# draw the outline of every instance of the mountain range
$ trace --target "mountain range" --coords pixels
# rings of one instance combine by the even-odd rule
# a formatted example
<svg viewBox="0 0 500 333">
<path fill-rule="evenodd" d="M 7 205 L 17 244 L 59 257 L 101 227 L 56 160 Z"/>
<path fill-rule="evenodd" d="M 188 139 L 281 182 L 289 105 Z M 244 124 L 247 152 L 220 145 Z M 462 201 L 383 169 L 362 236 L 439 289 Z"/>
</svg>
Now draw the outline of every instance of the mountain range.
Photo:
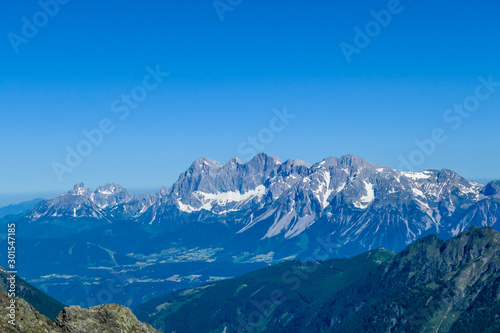
<svg viewBox="0 0 500 333">
<path fill-rule="evenodd" d="M 280 247 L 273 244 L 299 240 L 303 235 L 314 236 L 328 234 L 338 243 L 337 255 L 352 255 L 373 248 L 386 248 L 396 252 L 420 237 L 434 233 L 446 239 L 456 235 L 470 226 L 494 225 L 500 216 L 500 181 L 494 181 L 485 185 L 467 180 L 450 170 L 428 170 L 421 172 L 404 172 L 371 163 L 357 156 L 347 155 L 340 158 L 327 158 L 313 165 L 297 160 L 282 162 L 276 157 L 261 153 L 245 164 L 235 157 L 223 165 L 206 158 L 197 159 L 170 188 L 161 188 L 157 193 L 132 195 L 118 184 L 110 184 L 98 187 L 93 193 L 81 183 L 65 194 L 37 205 L 23 218 L 31 222 L 69 219 L 111 223 L 123 220 L 130 220 L 141 224 L 166 225 L 170 228 L 187 223 L 218 223 L 234 230 L 234 237 L 243 236 L 252 238 L 255 244 L 273 243 L 272 252 L 279 253 Z M 301 255 L 284 251 L 284 255 Z"/>
<path fill-rule="evenodd" d="M 282 161 L 274 156 L 259 154 L 244 164 L 236 157 L 223 165 L 206 158 L 196 159 L 170 188 L 163 187 L 156 193 L 132 195 L 118 184 L 106 184 L 93 191 L 78 183 L 68 192 L 50 200 L 45 200 L 21 214 L 0 219 L 0 223 L 16 222 L 22 260 L 18 269 L 28 281 L 65 304 L 96 305 L 96 294 L 105 295 L 107 300 L 133 307 L 172 290 L 192 287 L 235 276 L 287 260 L 312 260 L 355 256 L 370 250 L 383 248 L 397 253 L 417 239 L 433 234 L 447 240 L 472 226 L 497 228 L 500 215 L 500 181 L 481 184 L 465 179 L 451 170 L 428 170 L 421 172 L 406 172 L 375 164 L 356 156 L 330 157 L 312 165 L 298 160 Z M 120 282 L 121 293 L 101 293 L 116 283 Z M 0 253 L 0 259 L 5 260 L 5 253 Z"/>
</svg>

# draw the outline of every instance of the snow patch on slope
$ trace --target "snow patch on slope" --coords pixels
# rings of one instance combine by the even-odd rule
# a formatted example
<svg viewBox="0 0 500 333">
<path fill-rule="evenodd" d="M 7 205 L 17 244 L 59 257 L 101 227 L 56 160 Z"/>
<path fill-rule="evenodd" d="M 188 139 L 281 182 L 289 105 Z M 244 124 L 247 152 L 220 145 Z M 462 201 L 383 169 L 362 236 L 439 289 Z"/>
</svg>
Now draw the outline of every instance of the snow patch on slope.
<svg viewBox="0 0 500 333">
<path fill-rule="evenodd" d="M 233 191 L 214 193 L 207 193 L 199 191 L 194 192 L 193 195 L 200 201 L 201 205 L 200 207 L 195 207 L 182 203 L 181 199 L 177 199 L 177 203 L 180 210 L 188 213 L 196 211 L 199 211 L 203 209 L 209 211 L 216 205 L 224 206 L 228 203 L 239 203 L 247 201 L 256 197 L 260 200 L 265 193 L 266 189 L 264 185 L 259 185 L 254 189 L 248 191 L 244 193 Z M 224 212 L 235 211 L 231 209 Z"/>
<path fill-rule="evenodd" d="M 366 181 L 363 181 L 363 182 L 365 186 L 366 195 L 365 195 L 361 197 L 359 202 L 357 201 L 352 204 L 357 208 L 363 209 L 367 208 L 369 204 L 373 201 L 375 197 L 374 193 L 373 184 L 370 183 Z"/>
<path fill-rule="evenodd" d="M 413 172 L 401 172 L 401 174 L 407 178 L 414 179 L 412 180 L 426 179 L 430 178 L 430 175 L 424 174 L 425 173 Z"/>
<path fill-rule="evenodd" d="M 242 193 L 234 191 L 215 193 L 207 193 L 199 191 L 195 192 L 194 194 L 202 197 L 202 200 L 216 201 L 218 205 L 222 206 L 229 202 L 239 202 L 246 201 L 255 197 L 261 197 L 265 194 L 266 190 L 265 185 L 258 185 L 255 189 Z"/>
<path fill-rule="evenodd" d="M 325 170 L 324 170 L 322 175 L 323 181 L 324 182 L 321 182 L 316 190 L 313 190 L 314 195 L 320 204 L 323 210 L 324 209 L 329 205 L 328 199 L 330 195 L 335 191 L 331 187 L 331 176 L 329 171 Z"/>
</svg>

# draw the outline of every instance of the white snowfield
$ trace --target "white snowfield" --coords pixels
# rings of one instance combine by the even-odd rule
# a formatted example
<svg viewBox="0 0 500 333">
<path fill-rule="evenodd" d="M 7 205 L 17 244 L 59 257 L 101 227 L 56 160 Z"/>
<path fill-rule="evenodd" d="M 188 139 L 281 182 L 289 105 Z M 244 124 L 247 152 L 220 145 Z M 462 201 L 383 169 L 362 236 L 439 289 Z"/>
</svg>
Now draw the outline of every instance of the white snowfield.
<svg viewBox="0 0 500 333">
<path fill-rule="evenodd" d="M 199 211 L 203 209 L 210 211 L 215 205 L 224 206 L 229 203 L 239 203 L 246 202 L 255 198 L 261 199 L 266 192 L 266 188 L 262 185 L 258 185 L 255 189 L 242 193 L 234 191 L 213 193 L 207 193 L 200 191 L 196 191 L 192 193 L 193 197 L 199 201 L 200 205 L 199 207 L 195 207 L 185 204 L 183 204 L 181 199 L 178 199 L 179 209 L 185 212 L 190 212 Z"/>
</svg>

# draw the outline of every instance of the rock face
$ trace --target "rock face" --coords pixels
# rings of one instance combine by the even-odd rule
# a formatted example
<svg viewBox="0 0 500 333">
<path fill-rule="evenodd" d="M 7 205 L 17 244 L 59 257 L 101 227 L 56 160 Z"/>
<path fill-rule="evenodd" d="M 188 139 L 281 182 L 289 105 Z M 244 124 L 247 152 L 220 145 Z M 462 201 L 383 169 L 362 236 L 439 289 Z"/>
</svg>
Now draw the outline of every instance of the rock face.
<svg viewBox="0 0 500 333">
<path fill-rule="evenodd" d="M 87 309 L 83 309 L 77 306 L 71 306 L 63 310 L 56 319 L 55 324 L 63 333 L 99 333 L 103 332 L 132 333 L 138 332 L 145 333 L 159 332 L 149 325 L 139 322 L 131 310 L 123 306 L 115 304 L 107 304 L 94 307 Z"/>
<path fill-rule="evenodd" d="M 16 297 L 16 326 L 10 325 L 6 319 L 8 314 L 7 306 L 10 304 L 10 299 L 5 291 L 0 291 L 0 315 L 2 319 L 0 322 L 0 331 L 3 333 L 115 333 L 159 333 L 148 324 L 140 323 L 128 308 L 115 304 L 103 305 L 96 307 L 87 309 L 83 309 L 73 306 L 66 308 L 61 312 L 53 324 L 48 318 L 37 312 L 32 306 L 22 299 Z"/>
</svg>

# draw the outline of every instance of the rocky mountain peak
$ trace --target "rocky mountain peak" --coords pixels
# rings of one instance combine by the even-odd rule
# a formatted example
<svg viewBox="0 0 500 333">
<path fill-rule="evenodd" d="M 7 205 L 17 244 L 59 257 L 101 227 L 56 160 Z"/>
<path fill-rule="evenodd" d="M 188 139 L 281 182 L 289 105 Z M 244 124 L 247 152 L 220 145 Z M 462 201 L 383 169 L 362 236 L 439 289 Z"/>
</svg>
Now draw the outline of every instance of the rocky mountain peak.
<svg viewBox="0 0 500 333">
<path fill-rule="evenodd" d="M 115 183 L 112 183 L 101 186 L 99 186 L 94 193 L 91 194 L 90 198 L 93 204 L 94 204 L 101 209 L 108 207 L 112 207 L 117 205 L 123 203 L 127 202 L 132 199 L 132 195 L 125 189 L 121 186 Z"/>
<path fill-rule="evenodd" d="M 226 164 L 233 165 L 239 165 L 243 164 L 243 163 L 239 157 L 234 157 Z"/>
<path fill-rule="evenodd" d="M 274 155 L 270 156 L 264 153 L 260 153 L 256 155 L 247 163 L 247 164 L 258 170 L 262 170 L 268 168 L 273 168 L 277 165 L 281 164 L 282 163 L 280 159 Z"/>
<path fill-rule="evenodd" d="M 162 186 L 158 192 L 155 194 L 159 197 L 162 197 L 168 194 L 169 193 L 169 189 L 167 187 L 163 186 Z"/>
<path fill-rule="evenodd" d="M 338 159 L 338 165 L 342 167 L 350 168 L 354 169 L 358 169 L 362 167 L 373 167 L 376 165 L 358 156 L 349 154 L 343 156 Z"/>
<path fill-rule="evenodd" d="M 289 159 L 282 164 L 285 164 L 295 166 L 302 166 L 307 168 L 311 167 L 311 164 L 306 162 L 302 160 L 294 159 Z"/>
<path fill-rule="evenodd" d="M 99 186 L 96 190 L 95 193 L 100 193 L 106 195 L 110 195 L 115 194 L 121 192 L 128 192 L 128 191 L 118 184 L 112 183 L 107 183 L 109 184 Z"/>
<path fill-rule="evenodd" d="M 327 157 L 320 162 L 315 164 L 314 166 L 317 167 L 324 167 L 328 168 L 332 167 L 336 167 L 338 164 L 339 159 L 335 157 Z"/>
<path fill-rule="evenodd" d="M 205 157 L 203 157 L 195 160 L 187 170 L 192 172 L 192 173 L 196 172 L 205 171 L 210 171 L 219 169 L 221 166 L 219 162 L 209 159 Z"/>
<path fill-rule="evenodd" d="M 92 193 L 91 189 L 87 189 L 84 184 L 85 183 L 81 182 L 74 185 L 73 189 L 72 189 L 66 193 L 72 195 L 88 196 Z"/>
</svg>

